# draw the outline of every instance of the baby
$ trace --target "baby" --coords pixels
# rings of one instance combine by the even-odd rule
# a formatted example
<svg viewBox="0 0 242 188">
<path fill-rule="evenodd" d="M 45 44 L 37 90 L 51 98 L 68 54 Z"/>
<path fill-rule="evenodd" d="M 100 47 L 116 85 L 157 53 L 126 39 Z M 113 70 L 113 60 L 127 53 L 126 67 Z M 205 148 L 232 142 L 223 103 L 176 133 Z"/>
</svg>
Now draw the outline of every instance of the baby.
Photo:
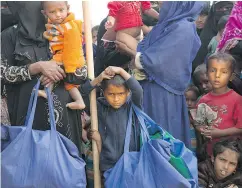
<svg viewBox="0 0 242 188">
<path fill-rule="evenodd" d="M 49 42 L 51 51 L 53 55 L 53 60 L 59 64 L 64 66 L 64 69 L 66 73 L 65 86 L 66 89 L 74 100 L 74 102 L 69 103 L 65 105 L 71 109 L 84 109 L 85 105 L 81 95 L 77 88 L 82 81 L 86 79 L 87 75 L 87 71 L 83 54 L 82 45 L 82 25 L 81 21 L 75 20 L 74 14 L 69 12 L 69 6 L 66 1 L 44 1 L 42 5 L 43 5 L 43 10 L 41 11 L 48 19 L 48 24 L 46 24 L 46 31 L 44 32 L 44 36 Z M 38 95 L 46 98 L 46 94 L 44 91 L 40 90 Z M 52 91 L 53 88 L 53 82 L 49 86 Z"/>
</svg>

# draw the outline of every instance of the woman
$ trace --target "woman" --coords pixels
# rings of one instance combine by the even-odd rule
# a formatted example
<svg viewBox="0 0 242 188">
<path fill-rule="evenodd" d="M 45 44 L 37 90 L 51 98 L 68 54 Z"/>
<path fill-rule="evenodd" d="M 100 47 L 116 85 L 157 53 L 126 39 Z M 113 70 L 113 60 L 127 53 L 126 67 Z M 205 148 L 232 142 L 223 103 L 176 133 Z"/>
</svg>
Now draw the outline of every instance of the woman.
<svg viewBox="0 0 242 188">
<path fill-rule="evenodd" d="M 219 43 L 218 48 L 217 50 L 221 52 L 226 52 L 231 54 L 236 60 L 236 67 L 234 73 L 234 77 L 232 81 L 230 82 L 229 86 L 242 96 L 242 76 L 241 78 L 242 70 L 242 1 L 237 1 L 234 6 L 228 21 L 225 28 L 221 39 Z"/>
<path fill-rule="evenodd" d="M 96 77 L 102 73 L 105 69 L 106 67 L 111 66 L 117 66 L 125 68 L 127 68 L 128 63 L 131 59 L 130 57 L 125 54 L 119 52 L 116 48 L 115 44 L 110 42 L 109 44 L 108 42 L 109 47 L 104 47 L 104 42 L 101 40 L 106 31 L 105 26 L 105 24 L 107 20 L 107 18 L 104 18 L 100 24 L 99 29 L 97 35 L 97 46 L 95 64 L 94 68 L 95 70 L 95 75 Z"/>
<path fill-rule="evenodd" d="M 210 7 L 210 3 L 209 1 L 205 3 L 201 12 L 195 22 L 197 30 L 198 35 L 200 36 L 201 33 L 207 20 L 208 15 Z"/>
<path fill-rule="evenodd" d="M 47 61 L 51 58 L 47 41 L 43 37 L 43 33 L 45 30 L 45 19 L 41 12 L 41 2 L 8 2 L 11 12 L 16 15 L 19 21 L 17 27 L 11 27 L 3 31 L 1 37 L 1 55 L 5 63 L 2 65 L 4 68 L 2 79 L 6 87 L 8 108 L 10 119 L 12 125 L 24 125 L 26 114 L 31 93 L 33 88 L 41 74 L 45 75 L 44 84 L 46 84 L 51 80 L 58 83 L 53 91 L 53 97 L 54 107 L 57 130 L 62 134 L 74 142 L 80 150 L 80 133 L 81 129 L 80 120 L 80 114 L 78 111 L 68 110 L 65 106 L 71 99 L 68 93 L 64 88 L 64 84 L 61 80 L 65 77 L 64 71 L 54 62 Z M 39 97 L 33 126 L 34 129 L 45 130 L 49 129 L 48 112 L 48 105 L 47 100 Z"/>
<path fill-rule="evenodd" d="M 170 2 L 166 1 L 162 3 L 160 11 L 160 17 L 158 23 L 138 46 L 136 58 L 136 66 L 143 69 L 148 79 L 141 81 L 144 92 L 144 111 L 153 119 L 176 138 L 182 140 L 189 148 L 190 144 L 189 125 L 189 120 L 184 92 L 189 83 L 190 79 L 192 62 L 200 46 L 200 41 L 196 31 L 194 20 L 195 18 L 200 12 L 203 6 L 203 2 Z"/>
<path fill-rule="evenodd" d="M 193 71 L 199 65 L 203 63 L 208 52 L 208 45 L 212 38 L 217 35 L 218 30 L 217 26 L 218 22 L 222 16 L 227 15 L 229 15 L 233 7 L 233 2 L 231 1 L 218 1 L 213 4 L 210 10 L 209 14 L 207 18 L 207 21 L 200 35 L 201 43 L 202 43 L 200 48 L 193 63 Z"/>
</svg>

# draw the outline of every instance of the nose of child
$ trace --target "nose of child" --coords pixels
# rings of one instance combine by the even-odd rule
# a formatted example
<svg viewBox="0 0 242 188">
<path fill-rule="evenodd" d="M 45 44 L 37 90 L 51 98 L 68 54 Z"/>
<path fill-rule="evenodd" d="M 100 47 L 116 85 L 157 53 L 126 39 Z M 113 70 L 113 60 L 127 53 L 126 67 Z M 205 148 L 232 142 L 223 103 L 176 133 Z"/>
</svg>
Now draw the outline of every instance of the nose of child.
<svg viewBox="0 0 242 188">
<path fill-rule="evenodd" d="M 56 12 L 56 17 L 59 18 L 60 16 L 60 12 Z"/>
<path fill-rule="evenodd" d="M 119 98 L 116 94 L 114 97 L 114 102 L 118 102 Z"/>
</svg>

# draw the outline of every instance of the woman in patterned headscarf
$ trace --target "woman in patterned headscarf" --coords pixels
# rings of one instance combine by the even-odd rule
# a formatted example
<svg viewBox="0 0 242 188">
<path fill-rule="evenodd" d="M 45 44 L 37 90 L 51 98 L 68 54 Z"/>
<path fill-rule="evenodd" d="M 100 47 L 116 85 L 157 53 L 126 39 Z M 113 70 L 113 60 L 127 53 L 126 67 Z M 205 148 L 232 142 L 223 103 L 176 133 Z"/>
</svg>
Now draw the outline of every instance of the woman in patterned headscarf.
<svg viewBox="0 0 242 188">
<path fill-rule="evenodd" d="M 236 68 L 235 68 L 233 80 L 229 83 L 229 86 L 242 96 L 242 93 L 242 64 L 242 1 L 237 1 L 234 6 L 228 21 L 225 28 L 221 39 L 218 46 L 217 51 L 230 53 L 236 60 Z"/>
<path fill-rule="evenodd" d="M 233 7 L 233 2 L 231 1 L 216 1 L 218 2 L 214 2 L 211 8 L 204 27 L 203 30 L 200 35 L 201 45 L 201 46 L 193 62 L 193 71 L 199 65 L 203 63 L 208 52 L 208 45 L 212 38 L 217 35 L 218 30 L 217 25 L 218 27 L 218 23 L 221 17 L 225 15 L 229 15 Z"/>
</svg>

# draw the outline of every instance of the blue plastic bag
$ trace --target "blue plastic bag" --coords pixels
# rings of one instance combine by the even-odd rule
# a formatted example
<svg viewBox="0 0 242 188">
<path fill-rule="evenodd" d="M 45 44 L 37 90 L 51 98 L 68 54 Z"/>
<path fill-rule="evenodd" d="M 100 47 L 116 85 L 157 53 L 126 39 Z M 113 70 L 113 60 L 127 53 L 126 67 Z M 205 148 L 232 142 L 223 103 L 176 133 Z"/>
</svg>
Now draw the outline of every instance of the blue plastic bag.
<svg viewBox="0 0 242 188">
<path fill-rule="evenodd" d="M 197 187 L 197 160 L 190 150 L 187 149 L 181 141 L 175 139 L 159 126 L 137 107 L 133 105 L 130 111 L 125 140 L 124 153 L 114 167 L 108 171 L 104 173 L 105 179 L 105 188 L 130 188 L 134 187 L 145 188 L 193 188 Z M 129 152 L 129 147 L 131 131 L 132 114 L 134 112 L 139 122 L 141 128 L 142 146 L 139 152 Z M 189 177 L 184 177 L 170 162 L 172 155 L 182 158 L 189 172 Z M 157 134 L 155 133 L 159 133 L 162 135 L 161 139 L 151 139 L 151 135 Z"/>
<path fill-rule="evenodd" d="M 44 131 L 32 130 L 32 126 L 37 102 L 38 92 L 40 82 L 38 81 L 31 95 L 25 126 L 1 126 L 2 138 L 2 150 L 1 157 L 2 161 L 1 166 L 1 187 L 4 188 L 86 188 L 85 162 L 79 157 L 79 152 L 74 143 L 56 131 L 56 127 L 54 115 L 53 101 L 49 89 L 46 89 L 48 99 L 48 103 L 50 115 L 50 120 L 51 130 Z"/>
</svg>

